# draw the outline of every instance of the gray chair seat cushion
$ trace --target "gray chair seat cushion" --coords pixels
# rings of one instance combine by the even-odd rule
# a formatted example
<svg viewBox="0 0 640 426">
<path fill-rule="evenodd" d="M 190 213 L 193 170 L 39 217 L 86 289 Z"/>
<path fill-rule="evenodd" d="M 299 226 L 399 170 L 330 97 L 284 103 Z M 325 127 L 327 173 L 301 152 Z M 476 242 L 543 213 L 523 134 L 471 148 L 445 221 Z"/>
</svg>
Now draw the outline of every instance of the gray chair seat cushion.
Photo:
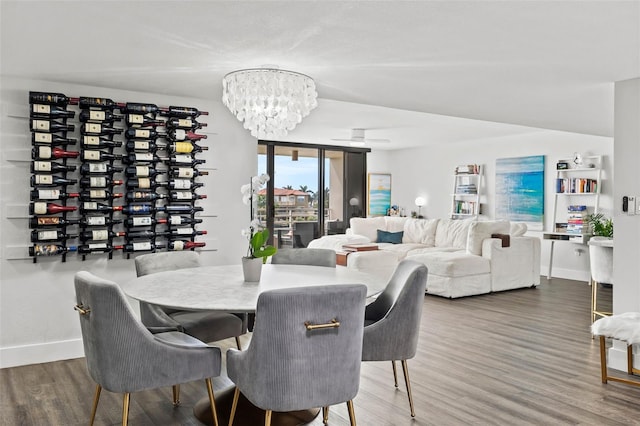
<svg viewBox="0 0 640 426">
<path fill-rule="evenodd" d="M 201 311 L 180 311 L 170 314 L 170 317 L 179 323 L 184 329 L 185 333 L 198 339 L 204 342 L 210 342 L 225 339 L 231 336 L 237 336 L 243 334 L 243 321 L 237 316 L 222 312 Z"/>
</svg>

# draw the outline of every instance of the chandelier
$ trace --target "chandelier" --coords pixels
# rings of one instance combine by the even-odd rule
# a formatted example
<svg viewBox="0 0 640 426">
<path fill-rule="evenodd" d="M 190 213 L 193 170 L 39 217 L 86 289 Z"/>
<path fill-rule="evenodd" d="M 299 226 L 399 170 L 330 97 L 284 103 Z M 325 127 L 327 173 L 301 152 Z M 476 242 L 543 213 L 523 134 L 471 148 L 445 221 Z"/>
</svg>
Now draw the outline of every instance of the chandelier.
<svg viewBox="0 0 640 426">
<path fill-rule="evenodd" d="M 273 140 L 286 136 L 288 132 L 294 129 L 317 105 L 317 93 L 313 79 L 300 73 L 272 68 L 260 68 L 235 71 L 228 74 L 223 78 L 223 102 L 238 119 L 244 122 L 244 128 L 249 130 L 254 137 L 261 139 Z"/>
</svg>

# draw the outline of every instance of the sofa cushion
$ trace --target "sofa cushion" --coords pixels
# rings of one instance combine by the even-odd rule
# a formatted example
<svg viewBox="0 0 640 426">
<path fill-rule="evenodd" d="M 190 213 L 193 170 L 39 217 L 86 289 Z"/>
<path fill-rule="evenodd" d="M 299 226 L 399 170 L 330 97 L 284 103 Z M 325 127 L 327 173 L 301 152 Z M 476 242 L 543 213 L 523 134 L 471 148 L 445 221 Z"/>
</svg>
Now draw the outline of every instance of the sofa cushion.
<svg viewBox="0 0 640 426">
<path fill-rule="evenodd" d="M 406 220 L 404 224 L 404 228 L 403 243 L 418 243 L 430 246 L 435 246 L 435 233 L 439 219 L 415 219 L 411 218 Z"/>
<path fill-rule="evenodd" d="M 397 254 L 399 259 L 403 259 L 407 254 L 412 253 L 416 250 L 423 249 L 425 246 L 421 244 L 412 243 L 392 244 L 386 243 L 378 244 L 379 250 L 377 251 L 387 251 L 392 252 Z"/>
<path fill-rule="evenodd" d="M 366 237 L 355 235 L 338 234 L 336 235 L 332 235 L 324 236 L 320 238 L 312 240 L 308 245 L 308 248 L 316 248 L 331 249 L 337 251 L 341 251 L 343 250 L 342 246 L 346 244 L 362 244 L 371 242 Z"/>
<path fill-rule="evenodd" d="M 481 256 L 477 256 L 468 254 L 462 251 L 455 252 L 436 252 L 407 256 L 407 259 L 415 260 L 425 264 L 427 267 L 430 275 L 434 275 L 452 277 L 457 277 L 490 273 L 490 260 Z"/>
<path fill-rule="evenodd" d="M 404 231 L 404 226 L 406 222 L 409 218 L 405 217 L 395 216 L 384 216 L 385 224 L 385 228 L 379 228 L 389 232 L 397 232 Z"/>
<path fill-rule="evenodd" d="M 388 232 L 383 230 L 377 229 L 377 236 L 376 243 L 383 243 L 400 244 L 402 243 L 403 231 L 397 232 Z"/>
<path fill-rule="evenodd" d="M 507 220 L 498 220 L 494 221 L 487 221 L 473 222 L 469 225 L 466 249 L 467 253 L 482 256 L 482 244 L 485 239 L 490 238 L 492 234 L 509 234 L 510 230 L 510 222 Z"/>
<path fill-rule="evenodd" d="M 377 238 L 377 230 L 379 229 L 386 230 L 384 217 L 374 217 L 370 218 L 351 218 L 350 223 L 350 227 L 352 230 L 353 234 L 359 235 L 363 236 L 367 238 L 369 242 L 374 242 Z"/>
<path fill-rule="evenodd" d="M 453 247 L 461 249 L 466 249 L 467 244 L 468 232 L 469 227 L 473 220 L 462 220 L 440 219 L 437 225 L 435 237 L 435 247 Z"/>
<path fill-rule="evenodd" d="M 513 237 L 518 237 L 523 236 L 527 232 L 528 228 L 527 224 L 522 222 L 511 222 L 510 229 L 510 235 Z"/>
</svg>

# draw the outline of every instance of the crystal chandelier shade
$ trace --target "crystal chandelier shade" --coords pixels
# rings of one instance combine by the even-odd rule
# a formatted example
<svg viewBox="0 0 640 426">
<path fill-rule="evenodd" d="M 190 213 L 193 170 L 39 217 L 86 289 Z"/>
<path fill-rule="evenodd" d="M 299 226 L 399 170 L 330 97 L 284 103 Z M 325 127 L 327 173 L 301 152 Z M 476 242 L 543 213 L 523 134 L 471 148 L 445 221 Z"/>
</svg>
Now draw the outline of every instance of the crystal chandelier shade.
<svg viewBox="0 0 640 426">
<path fill-rule="evenodd" d="M 265 68 L 261 69 L 251 69 L 235 71 L 228 74 L 223 78 L 223 102 L 238 119 L 244 122 L 244 128 L 248 129 L 255 138 L 273 140 L 286 136 L 288 132 L 294 129 L 317 105 L 317 94 L 315 84 L 312 78 L 299 73 L 277 69 Z"/>
</svg>

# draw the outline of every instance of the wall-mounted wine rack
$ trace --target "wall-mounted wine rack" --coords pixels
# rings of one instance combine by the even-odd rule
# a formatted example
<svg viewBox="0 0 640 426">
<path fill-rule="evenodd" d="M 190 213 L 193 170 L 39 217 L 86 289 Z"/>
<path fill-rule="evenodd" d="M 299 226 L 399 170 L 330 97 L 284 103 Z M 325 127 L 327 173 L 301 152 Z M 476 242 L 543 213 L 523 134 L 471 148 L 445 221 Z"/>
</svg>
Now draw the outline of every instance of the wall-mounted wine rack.
<svg viewBox="0 0 640 426">
<path fill-rule="evenodd" d="M 194 249 L 205 246 L 205 242 L 197 242 L 195 237 L 208 233 L 195 227 L 203 221 L 195 215 L 204 210 L 196 201 L 207 197 L 195 191 L 205 185 L 200 179 L 209 173 L 199 168 L 206 161 L 195 156 L 208 148 L 202 142 L 207 136 L 196 132 L 208 124 L 198 121 L 198 117 L 209 114 L 194 107 L 161 107 L 146 103 L 120 102 L 98 97 L 69 97 L 61 93 L 29 92 L 32 144 L 30 224 L 32 245 L 28 250 L 35 263 L 40 256 L 60 256 L 63 262 L 72 251 L 85 261 L 87 255 L 104 254 L 111 259 L 115 251 L 123 251 L 128 258 L 131 253 Z"/>
</svg>

